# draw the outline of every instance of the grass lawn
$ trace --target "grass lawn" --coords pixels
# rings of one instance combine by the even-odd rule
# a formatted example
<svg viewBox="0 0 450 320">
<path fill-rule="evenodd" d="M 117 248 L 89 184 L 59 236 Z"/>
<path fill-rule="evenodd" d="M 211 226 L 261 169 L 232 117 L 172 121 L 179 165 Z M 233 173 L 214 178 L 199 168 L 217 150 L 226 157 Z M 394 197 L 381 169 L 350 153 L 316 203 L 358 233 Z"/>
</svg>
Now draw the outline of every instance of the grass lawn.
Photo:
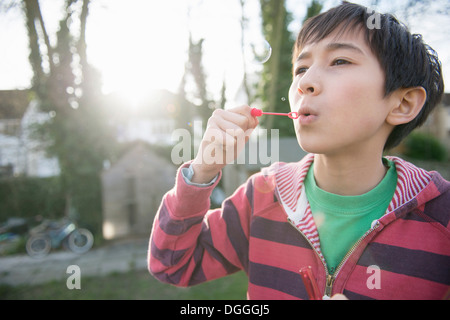
<svg viewBox="0 0 450 320">
<path fill-rule="evenodd" d="M 188 288 L 179 288 L 169 285 L 161 283 L 155 279 L 146 271 L 135 271 L 126 273 L 115 273 L 101 277 L 81 277 L 81 289 L 77 289 L 69 290 L 66 285 L 66 278 L 62 281 L 54 281 L 44 284 L 32 286 L 22 286 L 16 287 L 0 286 L 0 300 L 10 299 L 11 300 L 19 300 L 23 299 L 32 300 L 42 299 L 69 300 L 110 300 L 114 299 L 129 300 L 172 300 L 176 299 L 185 300 L 246 300 L 247 278 L 244 272 L 240 272 L 224 278 L 212 281 Z"/>
</svg>

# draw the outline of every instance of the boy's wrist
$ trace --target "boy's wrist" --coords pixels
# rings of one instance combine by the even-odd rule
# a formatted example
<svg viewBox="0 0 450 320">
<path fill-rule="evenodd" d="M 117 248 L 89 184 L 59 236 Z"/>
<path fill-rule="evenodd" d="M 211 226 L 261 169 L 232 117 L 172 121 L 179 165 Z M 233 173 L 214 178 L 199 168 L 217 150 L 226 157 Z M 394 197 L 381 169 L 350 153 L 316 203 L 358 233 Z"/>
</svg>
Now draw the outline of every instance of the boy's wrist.
<svg viewBox="0 0 450 320">
<path fill-rule="evenodd" d="M 181 169 L 181 173 L 185 182 L 189 185 L 200 187 L 208 187 L 214 184 L 217 180 L 219 176 L 219 174 L 217 174 L 214 178 L 209 181 L 205 183 L 196 183 L 191 180 L 194 175 L 193 167 L 192 163 L 188 166 L 190 167 L 185 167 Z"/>
<path fill-rule="evenodd" d="M 180 167 L 177 173 L 175 187 L 165 195 L 164 201 L 168 209 L 171 218 L 176 219 L 186 219 L 192 217 L 204 215 L 210 207 L 210 200 L 211 194 L 220 179 L 220 174 L 214 179 L 210 180 L 208 184 L 197 184 L 192 182 L 190 178 L 193 176 L 192 163 L 186 163 Z"/>
<path fill-rule="evenodd" d="M 191 165 L 192 171 L 193 169 L 193 174 L 190 180 L 192 183 L 199 184 L 207 184 L 211 182 L 220 172 L 222 168 L 214 165 L 209 165 L 199 164 L 194 161 Z"/>
</svg>

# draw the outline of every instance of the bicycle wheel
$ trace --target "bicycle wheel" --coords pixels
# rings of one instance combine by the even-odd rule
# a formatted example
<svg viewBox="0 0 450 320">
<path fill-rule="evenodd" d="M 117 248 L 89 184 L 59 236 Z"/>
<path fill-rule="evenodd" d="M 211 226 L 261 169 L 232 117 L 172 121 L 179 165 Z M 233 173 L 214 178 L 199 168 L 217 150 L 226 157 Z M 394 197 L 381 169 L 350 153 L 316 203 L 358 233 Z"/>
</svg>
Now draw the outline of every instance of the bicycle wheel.
<svg viewBox="0 0 450 320">
<path fill-rule="evenodd" d="M 94 241 L 93 235 L 90 231 L 86 229 L 80 228 L 71 233 L 68 238 L 68 246 L 71 251 L 75 253 L 81 254 L 86 252 L 90 250 L 93 245 L 93 241 Z"/>
<path fill-rule="evenodd" d="M 26 246 L 26 250 L 29 255 L 34 258 L 41 258 L 47 256 L 51 249 L 51 239 L 46 235 L 42 234 L 38 234 L 36 235 L 32 235 L 27 241 Z"/>
</svg>

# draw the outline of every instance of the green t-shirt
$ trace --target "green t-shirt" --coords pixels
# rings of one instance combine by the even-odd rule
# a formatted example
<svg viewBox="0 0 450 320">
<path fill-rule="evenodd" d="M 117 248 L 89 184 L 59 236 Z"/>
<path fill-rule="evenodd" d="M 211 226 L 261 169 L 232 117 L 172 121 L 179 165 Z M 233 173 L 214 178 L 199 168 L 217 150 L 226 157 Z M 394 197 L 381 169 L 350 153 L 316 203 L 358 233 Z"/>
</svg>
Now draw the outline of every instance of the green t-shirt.
<svg viewBox="0 0 450 320">
<path fill-rule="evenodd" d="M 370 228 L 373 221 L 383 216 L 389 205 L 393 197 L 396 188 L 397 180 L 397 173 L 393 162 L 383 158 L 384 165 L 389 168 L 383 180 L 372 190 L 362 195 L 356 196 L 343 196 L 329 193 L 319 188 L 316 184 L 313 172 L 314 163 L 309 170 L 304 183 L 307 198 L 310 204 L 312 214 L 318 230 L 321 248 L 322 253 L 327 263 L 329 273 L 333 274 L 336 268 L 350 249 Z"/>
</svg>

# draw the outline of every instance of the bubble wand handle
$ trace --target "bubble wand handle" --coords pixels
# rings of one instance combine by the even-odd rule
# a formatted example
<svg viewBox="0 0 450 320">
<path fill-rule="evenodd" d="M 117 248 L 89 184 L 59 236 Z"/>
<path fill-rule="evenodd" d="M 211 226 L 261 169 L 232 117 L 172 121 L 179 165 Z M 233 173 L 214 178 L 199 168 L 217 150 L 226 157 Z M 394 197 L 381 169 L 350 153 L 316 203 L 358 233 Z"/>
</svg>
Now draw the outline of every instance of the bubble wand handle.
<svg viewBox="0 0 450 320">
<path fill-rule="evenodd" d="M 255 117 L 259 117 L 263 115 L 274 115 L 287 116 L 292 119 L 297 119 L 299 116 L 297 112 L 282 113 L 268 112 L 264 112 L 261 110 L 256 108 L 252 108 L 251 111 L 251 115 Z"/>
<path fill-rule="evenodd" d="M 310 300 L 322 300 L 322 296 L 320 294 L 317 283 L 313 275 L 312 270 L 310 266 L 306 267 L 304 267 L 299 270 L 300 274 L 306 289 L 308 295 Z"/>
</svg>

